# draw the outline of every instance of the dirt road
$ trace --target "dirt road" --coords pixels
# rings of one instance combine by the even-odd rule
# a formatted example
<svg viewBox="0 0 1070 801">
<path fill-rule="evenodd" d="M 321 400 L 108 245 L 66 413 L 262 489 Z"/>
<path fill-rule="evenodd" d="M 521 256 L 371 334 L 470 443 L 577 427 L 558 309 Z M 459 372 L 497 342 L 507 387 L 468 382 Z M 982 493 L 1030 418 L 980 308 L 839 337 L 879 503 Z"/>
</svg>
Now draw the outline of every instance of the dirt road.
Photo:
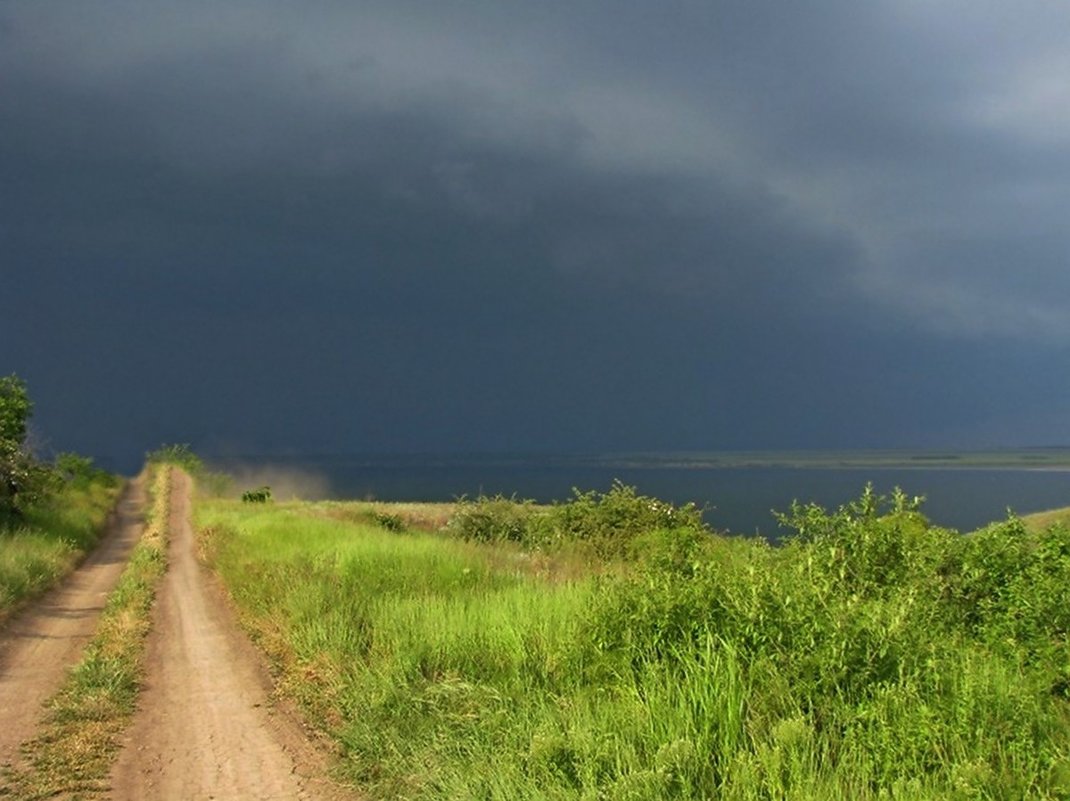
<svg viewBox="0 0 1070 801">
<path fill-rule="evenodd" d="M 190 480 L 177 470 L 172 491 L 168 572 L 159 591 L 146 657 L 148 668 L 146 685 L 139 700 L 139 707 L 111 776 L 112 799 L 304 799 L 345 797 L 322 778 L 325 762 L 290 715 L 269 711 L 269 680 L 258 653 L 234 623 L 221 592 L 210 573 L 196 561 L 190 515 Z"/>
<path fill-rule="evenodd" d="M 0 709 L 3 715 L 0 730 L 0 765 L 17 762 L 19 746 L 35 734 L 43 716 L 42 703 L 57 691 L 64 678 L 66 669 L 75 663 L 92 635 L 108 594 L 116 584 L 131 550 L 141 534 L 145 492 L 140 480 L 125 487 L 101 545 L 60 587 L 47 594 L 42 600 L 8 622 L 0 636 Z"/>
</svg>

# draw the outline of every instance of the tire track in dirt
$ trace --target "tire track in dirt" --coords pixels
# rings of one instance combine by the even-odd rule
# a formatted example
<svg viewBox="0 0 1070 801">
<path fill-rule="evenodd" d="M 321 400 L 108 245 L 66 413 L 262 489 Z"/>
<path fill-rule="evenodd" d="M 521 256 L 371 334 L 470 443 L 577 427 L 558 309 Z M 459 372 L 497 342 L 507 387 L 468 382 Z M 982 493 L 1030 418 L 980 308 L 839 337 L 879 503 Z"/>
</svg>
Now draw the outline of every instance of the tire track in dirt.
<svg viewBox="0 0 1070 801">
<path fill-rule="evenodd" d="M 3 715 L 0 730 L 0 766 L 18 762 L 20 745 L 36 734 L 44 715 L 43 703 L 59 689 L 68 668 L 77 662 L 86 644 L 93 634 L 107 598 L 119 579 L 132 549 L 141 535 L 145 492 L 141 479 L 125 486 L 102 542 L 79 568 L 40 600 L 8 621 L 0 634 L 0 709 Z"/>
<path fill-rule="evenodd" d="M 264 669 L 262 657 L 235 624 L 222 591 L 211 574 L 196 561 L 190 513 L 190 477 L 177 470 L 173 474 L 170 521 L 169 567 L 158 595 L 147 651 L 147 677 L 135 718 L 124 740 L 124 747 L 112 771 L 111 796 L 115 801 L 158 799 L 332 799 L 349 797 L 322 776 L 327 762 L 290 715 L 269 709 L 270 679 Z"/>
</svg>

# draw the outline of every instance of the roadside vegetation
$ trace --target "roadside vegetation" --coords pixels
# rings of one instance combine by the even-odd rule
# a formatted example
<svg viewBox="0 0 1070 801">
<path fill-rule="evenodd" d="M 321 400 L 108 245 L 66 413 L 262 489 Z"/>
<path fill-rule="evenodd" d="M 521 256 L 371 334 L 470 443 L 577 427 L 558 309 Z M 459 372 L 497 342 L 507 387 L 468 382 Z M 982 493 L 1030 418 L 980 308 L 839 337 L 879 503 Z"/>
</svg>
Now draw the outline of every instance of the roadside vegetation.
<svg viewBox="0 0 1070 801">
<path fill-rule="evenodd" d="M 1070 793 L 1070 530 L 1060 523 L 1031 531 L 1014 517 L 965 536 L 929 525 L 914 498 L 878 498 L 868 488 L 858 500 L 834 511 L 798 504 L 780 518 L 790 535 L 782 547 L 711 533 L 695 509 L 673 507 L 617 484 L 608 493 L 579 493 L 568 503 L 546 508 L 502 497 L 460 502 L 441 531 L 423 531 L 388 505 L 200 502 L 197 513 L 203 557 L 224 577 L 245 624 L 273 660 L 281 686 L 340 747 L 340 771 L 376 799 L 1066 799 Z"/>
<path fill-rule="evenodd" d="M 0 784 L 0 796 L 20 799 L 97 797 L 108 791 L 107 776 L 119 745 L 119 736 L 133 713 L 143 671 L 142 660 L 145 639 L 150 627 L 152 606 L 158 581 L 166 569 L 166 546 L 172 466 L 158 462 L 148 468 L 150 502 L 143 532 L 116 586 L 108 598 L 96 632 L 78 664 L 72 668 L 59 692 L 48 701 L 46 718 L 40 733 L 22 748 L 26 764 L 4 776 Z"/>
<path fill-rule="evenodd" d="M 32 414 L 32 405 L 24 383 L 15 376 L 0 377 L 0 622 L 25 601 L 40 594 L 73 568 L 97 542 L 121 488 L 119 478 L 95 467 L 91 459 L 71 453 L 60 454 L 50 463 L 37 459 L 28 444 L 28 424 Z"/>
</svg>

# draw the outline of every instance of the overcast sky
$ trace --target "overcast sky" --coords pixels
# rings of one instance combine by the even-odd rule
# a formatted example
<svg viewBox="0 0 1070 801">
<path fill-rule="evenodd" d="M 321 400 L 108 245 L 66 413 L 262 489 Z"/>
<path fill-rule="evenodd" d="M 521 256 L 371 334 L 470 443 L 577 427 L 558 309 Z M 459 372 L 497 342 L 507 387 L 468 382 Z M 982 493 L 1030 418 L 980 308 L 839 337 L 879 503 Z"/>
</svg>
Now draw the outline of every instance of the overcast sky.
<svg viewBox="0 0 1070 801">
<path fill-rule="evenodd" d="M 768 448 L 977 447 L 1070 443 L 1070 4 L 1021 0 L 758 2 L 587 0 L 524 2 L 147 2 L 0 0 L 0 375 L 15 371 L 28 381 L 44 443 L 130 468 L 147 448 L 177 440 L 208 451 L 331 452 L 599 451 Z"/>
</svg>

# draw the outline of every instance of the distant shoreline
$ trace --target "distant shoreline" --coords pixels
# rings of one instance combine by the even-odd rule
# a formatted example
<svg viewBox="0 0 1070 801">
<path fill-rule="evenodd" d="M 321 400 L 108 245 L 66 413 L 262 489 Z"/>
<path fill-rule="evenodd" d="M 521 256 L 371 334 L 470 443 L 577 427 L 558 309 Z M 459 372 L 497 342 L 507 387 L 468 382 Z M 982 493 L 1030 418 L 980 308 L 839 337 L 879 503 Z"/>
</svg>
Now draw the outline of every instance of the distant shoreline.
<svg viewBox="0 0 1070 801">
<path fill-rule="evenodd" d="M 615 459 L 611 458 L 588 463 L 596 466 L 636 469 L 736 469 L 759 468 L 810 469 L 890 469 L 923 470 L 940 469 L 1070 471 L 1070 458 L 1046 461 L 1001 459 L 986 460 L 946 459 L 870 459 L 866 458 L 844 459 L 806 458 L 802 459 L 754 458 L 703 460 Z"/>
<path fill-rule="evenodd" d="M 607 454 L 592 458 L 604 466 L 694 468 L 746 468 L 750 467 L 858 469 L 862 468 L 913 469 L 1031 469 L 1070 470 L 1070 448 L 1042 448 L 1003 449 L 984 451 L 923 450 L 805 451 L 737 451 L 698 453 L 663 453 Z"/>
<path fill-rule="evenodd" d="M 1027 465 L 1018 463 L 1002 464 L 970 464 L 936 463 L 914 464 L 867 462 L 833 463 L 748 462 L 730 463 L 666 463 L 654 464 L 634 462 L 603 462 L 592 466 L 626 469 L 673 469 L 677 470 L 758 469 L 837 470 L 855 470 L 870 469 L 915 471 L 938 470 L 1059 472 L 1070 472 L 1070 464 L 1044 465 Z"/>
<path fill-rule="evenodd" d="M 693 470 L 777 468 L 786 469 L 1007 470 L 1070 472 L 1070 448 L 1046 448 L 981 451 L 951 451 L 946 449 L 929 451 L 878 450 L 856 451 L 732 451 L 588 453 L 584 454 L 522 453 L 386 454 L 257 454 L 222 456 L 214 460 L 221 464 L 234 463 L 256 464 L 275 463 L 314 462 L 369 466 L 406 466 L 445 467 L 469 465 L 589 467 L 607 469 L 662 469 Z"/>
<path fill-rule="evenodd" d="M 564 502 L 579 490 L 607 489 L 616 479 L 648 495 L 676 504 L 694 503 L 709 510 L 708 519 L 718 530 L 771 533 L 771 510 L 787 510 L 794 499 L 833 509 L 856 498 L 864 485 L 871 482 L 879 493 L 890 493 L 896 485 L 913 495 L 926 496 L 925 514 L 938 525 L 968 531 L 1004 517 L 1009 507 L 1023 513 L 1063 507 L 1070 503 L 1070 449 L 1051 449 L 1041 453 L 1023 450 L 958 453 L 950 451 L 703 452 L 548 454 L 314 454 L 246 455 L 208 463 L 231 474 L 243 489 L 268 485 L 281 497 L 437 502 L 496 495 L 531 499 L 540 503 Z"/>
</svg>

